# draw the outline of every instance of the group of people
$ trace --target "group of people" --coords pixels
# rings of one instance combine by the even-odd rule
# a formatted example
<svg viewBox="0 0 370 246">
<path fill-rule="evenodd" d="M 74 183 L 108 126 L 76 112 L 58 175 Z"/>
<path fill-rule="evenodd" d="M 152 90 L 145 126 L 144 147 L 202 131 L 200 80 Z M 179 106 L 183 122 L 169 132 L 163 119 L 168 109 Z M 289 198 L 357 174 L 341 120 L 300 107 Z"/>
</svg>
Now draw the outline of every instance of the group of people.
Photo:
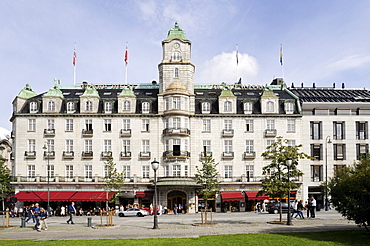
<svg viewBox="0 0 370 246">
<path fill-rule="evenodd" d="M 48 210 L 47 212 L 44 208 L 40 207 L 38 203 L 34 203 L 36 204 L 32 204 L 27 210 L 28 215 L 28 219 L 24 221 L 27 223 L 32 219 L 33 223 L 35 224 L 33 228 L 35 230 L 39 232 L 41 232 L 41 230 L 47 230 L 48 228 L 47 222 L 48 214 Z"/>
<path fill-rule="evenodd" d="M 299 200 L 296 200 L 290 204 L 293 210 L 291 214 L 291 217 L 293 217 L 295 213 L 296 214 L 294 218 L 297 218 L 298 216 L 303 219 L 305 218 L 303 212 L 305 209 L 307 212 L 307 218 L 312 217 L 310 218 L 315 218 L 316 204 L 316 200 L 313 198 L 315 197 L 312 197 L 308 199 L 305 205 L 303 205 L 303 200 L 297 201 Z"/>
</svg>

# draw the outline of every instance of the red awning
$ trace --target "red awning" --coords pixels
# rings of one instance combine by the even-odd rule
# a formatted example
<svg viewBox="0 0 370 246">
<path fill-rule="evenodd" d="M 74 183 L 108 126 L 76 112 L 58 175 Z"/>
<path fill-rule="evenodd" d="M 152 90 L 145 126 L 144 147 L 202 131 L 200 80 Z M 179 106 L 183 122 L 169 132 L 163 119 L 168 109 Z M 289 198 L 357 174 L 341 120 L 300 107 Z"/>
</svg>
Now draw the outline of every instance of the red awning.
<svg viewBox="0 0 370 246">
<path fill-rule="evenodd" d="M 136 196 L 137 198 L 142 197 L 153 197 L 153 192 L 151 191 L 146 191 L 142 192 L 136 192 Z"/>
<path fill-rule="evenodd" d="M 68 200 L 73 201 L 95 201 L 102 202 L 107 200 L 107 198 L 110 199 L 114 193 L 112 192 L 111 192 L 107 194 L 107 192 L 77 192 Z"/>
<path fill-rule="evenodd" d="M 72 196 L 76 193 L 78 192 L 74 191 L 70 192 L 64 191 L 59 192 L 53 191 L 51 192 L 50 193 L 50 201 L 52 202 L 65 201 L 69 201 Z M 39 195 L 43 201 L 47 201 L 48 192 L 43 192 Z"/>
<path fill-rule="evenodd" d="M 17 199 L 17 201 L 33 201 L 38 202 L 42 201 L 41 197 L 39 195 L 44 192 L 23 191 L 21 191 L 14 195 Z"/>
<path fill-rule="evenodd" d="M 248 200 L 261 200 L 270 199 L 268 198 L 270 197 L 265 194 L 261 195 L 263 196 L 258 196 L 257 198 L 257 195 L 258 191 L 245 191 L 246 197 L 247 195 Z"/>
<path fill-rule="evenodd" d="M 228 201 L 238 201 L 243 200 L 245 199 L 243 193 L 241 192 L 222 192 L 221 194 L 222 200 L 223 202 Z"/>
</svg>

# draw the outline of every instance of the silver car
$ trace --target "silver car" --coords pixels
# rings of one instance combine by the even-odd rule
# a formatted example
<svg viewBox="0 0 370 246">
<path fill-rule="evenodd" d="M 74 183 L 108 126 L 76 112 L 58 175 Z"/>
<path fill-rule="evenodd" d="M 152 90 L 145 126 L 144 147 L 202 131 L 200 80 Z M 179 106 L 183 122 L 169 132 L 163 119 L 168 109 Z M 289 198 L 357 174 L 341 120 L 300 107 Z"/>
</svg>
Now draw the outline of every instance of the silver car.
<svg viewBox="0 0 370 246">
<path fill-rule="evenodd" d="M 118 214 L 119 217 L 132 216 L 136 216 L 141 217 L 149 215 L 150 214 L 146 211 L 142 209 L 136 208 L 130 208 L 125 211 L 120 211 Z"/>
</svg>

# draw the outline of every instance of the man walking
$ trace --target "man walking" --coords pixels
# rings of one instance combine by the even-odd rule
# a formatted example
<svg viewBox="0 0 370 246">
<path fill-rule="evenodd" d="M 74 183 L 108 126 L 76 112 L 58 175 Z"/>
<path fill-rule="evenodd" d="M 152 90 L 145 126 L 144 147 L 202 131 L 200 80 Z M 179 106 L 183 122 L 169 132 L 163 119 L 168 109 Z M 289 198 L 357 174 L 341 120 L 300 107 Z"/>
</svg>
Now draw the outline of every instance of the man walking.
<svg viewBox="0 0 370 246">
<path fill-rule="evenodd" d="M 36 223 L 34 227 L 34 230 L 37 230 L 39 232 L 41 231 L 39 227 L 40 227 L 40 213 L 41 211 L 38 203 L 36 203 L 34 209 L 34 217 L 36 221 Z"/>
<path fill-rule="evenodd" d="M 310 215 L 311 213 L 311 218 L 315 218 L 316 203 L 316 201 L 313 196 L 311 199 L 311 204 L 310 209 L 311 207 Z"/>
<path fill-rule="evenodd" d="M 34 224 L 35 222 L 34 211 L 35 207 L 33 203 L 31 206 L 27 208 L 28 215 L 28 219 L 25 221 L 26 223 L 32 218 Z"/>
<path fill-rule="evenodd" d="M 68 225 L 71 221 L 71 224 L 74 224 L 73 219 L 73 215 L 76 214 L 76 210 L 74 206 L 75 203 L 73 201 L 70 206 L 68 208 L 68 212 L 70 216 L 69 220 L 67 220 Z"/>
</svg>

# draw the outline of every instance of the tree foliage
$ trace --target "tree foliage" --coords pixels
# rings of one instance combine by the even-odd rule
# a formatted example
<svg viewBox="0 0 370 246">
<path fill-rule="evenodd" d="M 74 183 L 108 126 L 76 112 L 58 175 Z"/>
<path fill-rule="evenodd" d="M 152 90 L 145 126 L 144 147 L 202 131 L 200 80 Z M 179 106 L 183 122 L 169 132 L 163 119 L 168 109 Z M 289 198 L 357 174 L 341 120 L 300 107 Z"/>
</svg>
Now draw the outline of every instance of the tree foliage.
<svg viewBox="0 0 370 246">
<path fill-rule="evenodd" d="M 2 159 L 2 157 L 0 154 L 0 198 L 2 202 L 2 208 L 4 211 L 4 203 L 5 199 L 9 197 L 11 192 L 14 190 L 14 189 L 10 182 L 11 182 L 11 172 L 8 167 Z"/>
<path fill-rule="evenodd" d="M 352 167 L 348 167 L 338 170 L 335 175 L 328 184 L 329 193 L 331 196 L 331 201 L 335 207 L 335 209 L 348 219 L 350 220 L 354 220 L 357 225 L 364 226 L 369 232 L 370 218 L 370 157 L 365 155 L 359 162 L 354 164 Z"/>
<path fill-rule="evenodd" d="M 109 156 L 108 160 L 104 163 L 106 165 L 107 171 L 107 175 L 104 179 L 105 184 L 103 186 L 104 190 L 108 192 L 112 192 L 114 193 L 111 198 L 107 201 L 111 202 L 115 201 L 119 196 L 120 194 L 120 190 L 124 183 L 124 172 L 118 172 L 116 167 L 116 163 L 114 162 L 113 157 Z"/>
<path fill-rule="evenodd" d="M 303 175 L 302 171 L 298 169 L 299 159 L 310 159 L 311 157 L 304 153 L 298 151 L 303 145 L 289 146 L 288 145 L 289 140 L 283 139 L 280 135 L 273 144 L 267 147 L 266 151 L 262 153 L 262 156 L 272 161 L 269 164 L 263 167 L 263 175 L 267 175 L 266 176 L 261 185 L 262 189 L 258 192 L 258 196 L 265 194 L 272 198 L 277 198 L 281 199 L 287 196 L 288 192 L 291 190 L 299 188 L 298 184 L 296 182 L 297 179 Z M 293 159 L 289 168 L 290 172 L 289 179 L 288 178 L 288 166 L 285 161 L 289 158 Z M 282 219 L 282 210 L 280 207 L 280 222 Z M 281 202 L 279 206 L 282 206 Z"/>
</svg>

